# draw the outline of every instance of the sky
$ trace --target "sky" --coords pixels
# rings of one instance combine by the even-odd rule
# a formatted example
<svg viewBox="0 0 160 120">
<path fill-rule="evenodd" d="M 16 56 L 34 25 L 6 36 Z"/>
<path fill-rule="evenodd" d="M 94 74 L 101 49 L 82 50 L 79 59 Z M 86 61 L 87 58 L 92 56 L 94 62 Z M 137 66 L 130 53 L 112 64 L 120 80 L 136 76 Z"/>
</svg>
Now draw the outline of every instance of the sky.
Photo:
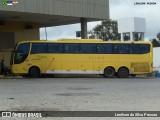
<svg viewBox="0 0 160 120">
<path fill-rule="evenodd" d="M 145 18 L 146 22 L 146 28 L 145 39 L 148 40 L 155 38 L 156 38 L 157 33 L 160 32 L 160 0 L 109 0 L 110 8 L 110 19 L 114 20 L 118 20 L 122 18 L 136 17 Z M 48 27 L 46 28 L 47 32 L 47 39 L 49 39 L 54 40 L 62 38 L 76 38 L 76 31 L 80 31 L 80 24 L 72 24 L 74 25 L 69 25 L 53 27 Z M 89 30 L 93 29 L 96 25 L 101 23 L 101 21 L 96 21 L 98 22 L 89 22 L 88 25 L 88 30 Z M 41 27 L 40 32 L 41 39 L 46 39 L 45 30 L 46 29 L 42 28 Z M 148 2 L 152 2 L 157 3 L 154 5 L 147 5 L 149 4 L 141 5 L 135 4 L 138 2 L 143 2 L 147 3 Z"/>
</svg>

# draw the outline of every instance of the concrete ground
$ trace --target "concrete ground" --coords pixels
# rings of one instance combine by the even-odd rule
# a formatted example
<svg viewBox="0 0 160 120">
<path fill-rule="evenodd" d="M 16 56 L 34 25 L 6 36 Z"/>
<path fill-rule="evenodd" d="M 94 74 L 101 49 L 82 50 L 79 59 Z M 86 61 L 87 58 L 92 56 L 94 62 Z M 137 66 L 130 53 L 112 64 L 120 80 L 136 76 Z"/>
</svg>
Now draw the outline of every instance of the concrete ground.
<svg viewBox="0 0 160 120">
<path fill-rule="evenodd" d="M 71 78 L 62 78 L 50 78 L 28 79 L 23 78 L 9 79 L 0 79 L 0 111 L 160 111 L 160 79 L 156 78 L 149 78 L 145 77 L 133 78 L 121 79 L 115 78 L 109 79 L 98 77 L 93 78 L 89 77 L 77 78 L 79 77 Z M 119 118 L 107 118 L 110 119 L 119 120 Z M 147 119 L 145 118 L 137 118 L 140 119 Z M 65 119 L 72 120 L 67 118 L 63 118 Z M 74 119 L 80 119 L 79 117 Z M 86 118 L 87 120 L 91 118 Z"/>
</svg>

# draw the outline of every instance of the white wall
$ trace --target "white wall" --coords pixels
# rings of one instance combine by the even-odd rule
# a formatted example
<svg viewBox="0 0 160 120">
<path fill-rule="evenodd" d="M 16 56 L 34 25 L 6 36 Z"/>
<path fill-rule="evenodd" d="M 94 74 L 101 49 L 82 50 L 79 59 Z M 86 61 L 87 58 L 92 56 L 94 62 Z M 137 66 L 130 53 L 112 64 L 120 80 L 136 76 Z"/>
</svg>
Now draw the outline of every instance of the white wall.
<svg viewBox="0 0 160 120">
<path fill-rule="evenodd" d="M 133 17 L 131 18 L 123 18 L 118 20 L 118 33 L 135 32 L 146 32 L 146 23 L 144 18 L 141 18 Z"/>
<path fill-rule="evenodd" d="M 155 47 L 157 48 L 153 48 L 153 67 L 160 67 L 160 47 Z"/>
</svg>

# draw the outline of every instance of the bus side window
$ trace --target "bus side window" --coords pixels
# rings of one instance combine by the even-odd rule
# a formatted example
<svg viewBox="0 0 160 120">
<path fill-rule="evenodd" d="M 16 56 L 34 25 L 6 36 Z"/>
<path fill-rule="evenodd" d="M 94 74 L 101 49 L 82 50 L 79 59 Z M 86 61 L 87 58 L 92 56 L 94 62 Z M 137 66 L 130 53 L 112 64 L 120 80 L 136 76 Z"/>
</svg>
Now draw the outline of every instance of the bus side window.
<svg viewBox="0 0 160 120">
<path fill-rule="evenodd" d="M 112 44 L 105 44 L 106 51 L 104 52 L 107 54 L 112 54 Z"/>
<path fill-rule="evenodd" d="M 112 48 L 113 54 L 119 54 L 119 50 L 118 45 L 115 44 L 115 46 L 114 44 Z"/>
<path fill-rule="evenodd" d="M 147 45 L 140 45 L 140 49 L 141 53 L 145 54 L 143 53 L 149 53 L 150 51 L 150 46 L 146 44 Z"/>
<path fill-rule="evenodd" d="M 81 44 L 80 51 L 80 53 L 89 54 L 96 54 L 97 52 L 97 45 L 96 44 L 92 44 L 88 43 L 89 44 Z"/>
<path fill-rule="evenodd" d="M 79 53 L 80 51 L 80 45 L 78 44 L 73 44 L 72 49 L 73 53 Z"/>
<path fill-rule="evenodd" d="M 63 44 L 49 43 L 48 46 L 48 53 L 63 53 Z"/>
<path fill-rule="evenodd" d="M 112 44 L 101 44 L 97 45 L 97 52 L 101 54 L 112 54 Z"/>
<path fill-rule="evenodd" d="M 97 47 L 97 52 L 101 54 L 105 54 L 106 52 L 106 48 L 105 44 L 98 44 Z"/>
<path fill-rule="evenodd" d="M 89 44 L 81 44 L 80 51 L 80 53 L 86 54 L 84 53 L 89 53 L 90 49 Z"/>
<path fill-rule="evenodd" d="M 64 53 L 69 53 L 69 46 L 66 44 L 64 44 Z"/>
<path fill-rule="evenodd" d="M 132 55 L 133 54 L 141 54 L 140 47 L 140 45 L 138 44 L 129 45 L 131 46 Z"/>
<path fill-rule="evenodd" d="M 93 54 L 96 54 L 97 52 L 97 45 L 95 44 L 90 44 L 91 46 L 91 51 L 89 51 Z"/>
<path fill-rule="evenodd" d="M 113 46 L 113 53 L 116 54 L 129 54 L 130 52 L 129 53 L 129 48 L 128 44 L 116 44 L 114 45 Z"/>
<path fill-rule="evenodd" d="M 132 52 L 132 46 L 130 45 L 128 45 L 128 50 L 129 54 L 132 54 L 133 50 Z"/>
<path fill-rule="evenodd" d="M 47 48 L 48 50 L 47 44 L 43 43 L 32 43 L 32 47 L 31 54 L 45 53 L 49 52 L 48 51 Z"/>
<path fill-rule="evenodd" d="M 121 46 L 121 53 L 124 54 L 130 54 L 129 47 L 129 45 L 128 44 L 119 45 Z"/>
<path fill-rule="evenodd" d="M 80 45 L 78 44 L 73 44 L 75 43 L 71 44 L 64 44 L 64 53 L 70 53 L 74 54 L 75 53 L 79 53 L 80 51 Z"/>
</svg>

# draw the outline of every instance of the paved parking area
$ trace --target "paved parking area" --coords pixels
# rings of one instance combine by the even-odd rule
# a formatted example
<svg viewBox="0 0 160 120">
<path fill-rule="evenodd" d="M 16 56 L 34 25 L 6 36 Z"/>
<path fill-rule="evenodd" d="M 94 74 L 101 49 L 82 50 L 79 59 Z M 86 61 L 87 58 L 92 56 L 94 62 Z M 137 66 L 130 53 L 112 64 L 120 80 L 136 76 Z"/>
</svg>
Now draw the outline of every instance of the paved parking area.
<svg viewBox="0 0 160 120">
<path fill-rule="evenodd" d="M 83 78 L 50 78 L 28 79 L 23 78 L 15 79 L 0 79 L 0 111 L 9 111 L 7 110 L 16 111 L 75 111 L 95 111 L 93 110 L 100 111 L 160 111 L 160 79 L 156 78 L 133 78 L 121 79 L 115 78 L 109 79 L 97 77 L 95 78 L 90 77 L 90 78 L 85 77 Z"/>
</svg>

